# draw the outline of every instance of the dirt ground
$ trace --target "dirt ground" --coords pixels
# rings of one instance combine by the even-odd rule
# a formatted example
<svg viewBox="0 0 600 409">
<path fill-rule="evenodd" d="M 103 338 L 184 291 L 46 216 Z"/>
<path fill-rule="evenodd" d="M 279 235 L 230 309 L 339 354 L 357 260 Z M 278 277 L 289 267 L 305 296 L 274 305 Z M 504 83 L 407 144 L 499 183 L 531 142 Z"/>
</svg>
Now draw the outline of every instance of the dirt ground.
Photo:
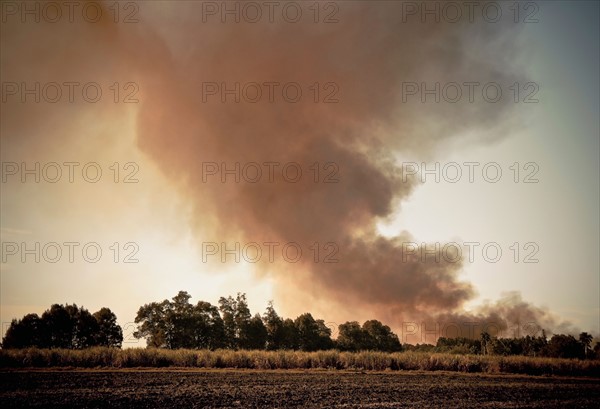
<svg viewBox="0 0 600 409">
<path fill-rule="evenodd" d="M 464 374 L 445 372 L 402 372 L 298 371 L 209 370 L 172 370 L 104 370 L 0 371 L 0 401 L 3 408 L 39 407 L 48 408 L 98 408 L 102 407 L 121 408 L 272 408 L 516 408 L 597 408 L 600 401 L 600 379 L 563 378 L 502 375 Z"/>
</svg>

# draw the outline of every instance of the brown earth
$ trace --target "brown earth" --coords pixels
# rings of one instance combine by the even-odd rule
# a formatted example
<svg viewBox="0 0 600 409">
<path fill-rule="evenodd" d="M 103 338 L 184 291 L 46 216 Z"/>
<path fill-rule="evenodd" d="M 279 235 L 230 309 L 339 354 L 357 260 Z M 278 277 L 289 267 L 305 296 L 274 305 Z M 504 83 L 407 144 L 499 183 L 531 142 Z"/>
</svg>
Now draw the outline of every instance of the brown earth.
<svg viewBox="0 0 600 409">
<path fill-rule="evenodd" d="M 220 408 L 225 407 L 248 408 L 507 408 L 597 408 L 600 401 L 600 379 L 503 375 L 465 374 L 450 372 L 363 372 L 312 370 L 308 371 L 208 370 L 141 370 L 17 370 L 0 372 L 0 401 L 3 408 L 39 407 L 48 408 L 98 408 L 102 407 L 121 408 Z"/>
</svg>

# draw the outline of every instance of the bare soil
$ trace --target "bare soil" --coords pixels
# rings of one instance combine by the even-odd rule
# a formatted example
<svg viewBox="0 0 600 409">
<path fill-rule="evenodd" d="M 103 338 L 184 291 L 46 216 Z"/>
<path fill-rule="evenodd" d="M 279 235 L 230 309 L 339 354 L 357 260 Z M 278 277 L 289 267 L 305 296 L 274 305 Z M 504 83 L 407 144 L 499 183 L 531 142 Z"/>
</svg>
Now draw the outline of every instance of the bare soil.
<svg viewBox="0 0 600 409">
<path fill-rule="evenodd" d="M 306 371 L 212 370 L 152 370 L 24 370 L 0 371 L 0 401 L 3 408 L 39 407 L 43 408 L 202 408 L 479 408 L 598 408 L 600 400 L 600 379 L 504 375 L 466 374 L 450 372 L 424 372 L 412 371 L 366 372 L 311 370 Z"/>
</svg>

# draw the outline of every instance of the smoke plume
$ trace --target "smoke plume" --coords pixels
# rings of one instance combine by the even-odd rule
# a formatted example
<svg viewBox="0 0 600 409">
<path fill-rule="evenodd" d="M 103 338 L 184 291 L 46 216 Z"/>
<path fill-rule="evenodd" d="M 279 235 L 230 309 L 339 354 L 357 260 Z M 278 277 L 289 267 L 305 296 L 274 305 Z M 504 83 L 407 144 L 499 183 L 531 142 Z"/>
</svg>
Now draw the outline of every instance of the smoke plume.
<svg viewBox="0 0 600 409">
<path fill-rule="evenodd" d="M 421 95 L 402 95 L 407 83 L 439 84 L 472 82 L 500 84 L 504 88 L 523 77 L 516 48 L 517 27 L 505 21 L 493 25 L 476 16 L 475 22 L 422 21 L 420 15 L 406 17 L 402 2 L 351 2 L 337 2 L 336 23 L 315 23 L 307 6 L 302 8 L 305 18 L 296 23 L 285 22 L 276 12 L 274 22 L 221 22 L 221 16 L 203 13 L 203 2 L 147 3 L 141 6 L 140 24 L 129 27 L 93 27 L 70 47 L 73 54 L 60 59 L 58 70 L 66 66 L 78 73 L 87 69 L 97 72 L 105 55 L 117 64 L 102 67 L 109 72 L 130 72 L 140 83 L 140 102 L 137 117 L 137 146 L 161 168 L 192 206 L 192 221 L 200 242 L 280 243 L 276 255 L 284 243 L 298 243 L 304 252 L 299 262 L 257 263 L 256 270 L 274 280 L 283 294 L 296 296 L 279 302 L 310 310 L 303 295 L 309 294 L 324 305 L 361 311 L 364 315 L 387 320 L 397 327 L 408 319 L 465 322 L 484 319 L 502 323 L 528 320 L 553 324 L 548 312 L 525 303 L 514 294 L 494 305 L 485 305 L 476 313 L 464 313 L 464 305 L 477 293 L 471 284 L 460 279 L 462 263 L 405 257 L 401 243 L 412 240 L 408 231 L 391 238 L 378 234 L 377 223 L 392 216 L 418 183 L 401 177 L 397 155 L 408 152 L 424 158 L 448 141 L 460 141 L 468 135 L 479 135 L 478 143 L 486 143 L 510 132 L 515 114 L 509 97 L 495 103 L 484 103 L 478 87 L 474 104 L 462 98 L 460 102 L 420 103 Z M 254 178 L 257 164 L 263 174 L 255 183 L 227 173 L 222 183 L 222 168 L 213 176 L 214 164 L 235 170 L 236 162 Z M 83 64 L 70 62 L 92 42 L 95 54 Z M 302 94 L 296 103 L 297 85 L 282 90 L 287 83 L 299 84 Z M 302 177 L 291 183 L 298 168 L 302 169 Z M 312 247 L 316 241 L 319 251 L 316 262 Z M 322 262 L 333 253 L 337 263 Z M 270 90 L 264 83 L 280 83 Z M 271 174 L 267 163 L 276 163 Z"/>
</svg>

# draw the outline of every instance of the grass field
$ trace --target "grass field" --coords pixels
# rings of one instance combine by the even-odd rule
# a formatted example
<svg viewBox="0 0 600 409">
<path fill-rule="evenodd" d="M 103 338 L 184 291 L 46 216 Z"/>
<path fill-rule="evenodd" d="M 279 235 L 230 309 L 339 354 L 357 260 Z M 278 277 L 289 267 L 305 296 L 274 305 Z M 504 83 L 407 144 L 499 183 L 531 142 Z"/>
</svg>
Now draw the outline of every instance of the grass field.
<svg viewBox="0 0 600 409">
<path fill-rule="evenodd" d="M 99 408 L 103 407 L 120 408 L 315 408 L 542 408 L 594 408 L 600 400 L 600 379 L 557 377 L 537 377 L 518 375 L 465 374 L 452 372 L 396 371 L 302 370 L 161 369 L 43 370 L 18 370 L 0 370 L 0 400 L 5 408 Z"/>
<path fill-rule="evenodd" d="M 353 353 L 332 350 L 312 352 L 292 351 L 174 350 L 137 348 L 124 350 L 107 348 L 94 348 L 81 350 L 33 349 L 0 350 L 0 368 L 44 368 L 53 367 L 96 368 L 100 367 L 119 368 L 153 367 L 212 368 L 275 369 L 289 369 L 388 370 L 450 371 L 468 373 L 485 373 L 494 374 L 505 373 L 535 375 L 583 376 L 600 378 L 600 361 L 514 356 L 490 356 L 408 352 L 394 353 L 373 352 L 369 351 Z"/>
</svg>

